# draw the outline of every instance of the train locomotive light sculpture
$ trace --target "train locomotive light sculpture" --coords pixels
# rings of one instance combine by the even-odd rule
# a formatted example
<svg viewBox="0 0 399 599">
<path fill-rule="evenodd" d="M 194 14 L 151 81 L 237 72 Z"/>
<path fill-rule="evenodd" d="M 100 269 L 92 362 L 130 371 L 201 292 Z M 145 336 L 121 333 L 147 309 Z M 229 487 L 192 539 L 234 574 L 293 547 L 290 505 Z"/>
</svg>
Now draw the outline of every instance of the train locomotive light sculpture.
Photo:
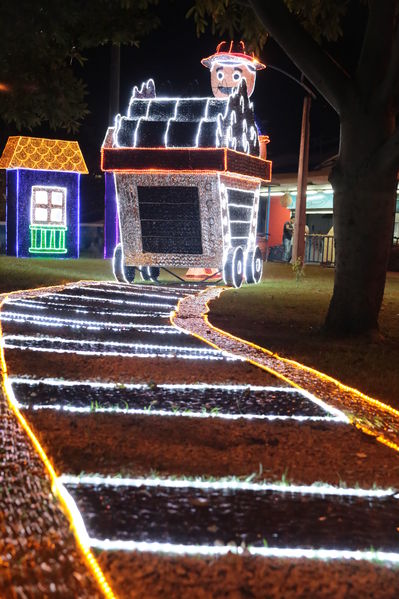
<svg viewBox="0 0 399 599">
<path fill-rule="evenodd" d="M 271 162 L 260 156 L 259 138 L 254 119 L 252 102 L 248 101 L 245 78 L 227 98 L 172 98 L 156 97 L 154 81 L 150 80 L 139 88 L 135 87 L 130 102 L 127 116 L 116 116 L 115 127 L 109 127 L 102 147 L 102 170 L 114 174 L 119 216 L 121 242 L 114 250 L 114 274 L 118 281 L 133 282 L 138 270 L 143 280 L 157 280 L 161 268 L 186 267 L 215 268 L 222 272 L 225 284 L 239 287 L 244 280 L 248 283 L 256 283 L 261 279 L 263 264 L 261 253 L 256 244 L 256 233 L 260 185 L 271 180 Z"/>
</svg>

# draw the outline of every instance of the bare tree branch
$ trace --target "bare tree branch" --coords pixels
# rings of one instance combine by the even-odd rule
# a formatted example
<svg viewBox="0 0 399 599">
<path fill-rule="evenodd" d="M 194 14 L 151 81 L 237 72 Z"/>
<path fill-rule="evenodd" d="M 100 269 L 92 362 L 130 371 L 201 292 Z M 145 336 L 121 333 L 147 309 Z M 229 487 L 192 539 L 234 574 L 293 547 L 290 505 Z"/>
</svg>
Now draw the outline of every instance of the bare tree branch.
<svg viewBox="0 0 399 599">
<path fill-rule="evenodd" d="M 339 65 L 330 58 L 312 38 L 299 24 L 289 11 L 281 0 L 269 0 L 265 2 L 261 0 L 249 0 L 249 3 L 260 21 L 276 42 L 280 44 L 293 62 L 304 74 L 337 112 L 341 114 L 349 98 L 354 96 L 354 88 L 349 77 Z"/>
<path fill-rule="evenodd" d="M 355 77 L 356 83 L 361 95 L 374 101 L 376 96 L 380 94 L 379 86 L 383 83 L 388 70 L 390 73 L 390 78 L 394 77 L 394 73 L 397 69 L 397 65 L 390 64 L 390 60 L 392 49 L 392 39 L 395 23 L 395 13 L 397 4 L 397 0 L 370 0 L 368 19 L 361 52 Z M 375 93 L 369 94 L 370 90 L 375 91 Z"/>
</svg>

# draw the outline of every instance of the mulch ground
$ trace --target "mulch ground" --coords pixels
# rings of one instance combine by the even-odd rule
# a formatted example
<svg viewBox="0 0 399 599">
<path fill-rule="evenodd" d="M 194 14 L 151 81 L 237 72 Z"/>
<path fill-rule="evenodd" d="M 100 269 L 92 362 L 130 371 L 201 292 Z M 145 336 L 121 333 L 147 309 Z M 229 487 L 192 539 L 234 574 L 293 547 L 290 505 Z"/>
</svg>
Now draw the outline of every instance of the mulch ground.
<svg viewBox="0 0 399 599">
<path fill-rule="evenodd" d="M 278 481 L 284 478 L 296 483 L 311 484 L 316 481 L 370 488 L 374 485 L 399 488 L 399 458 L 396 453 L 378 443 L 374 437 L 368 436 L 349 426 L 335 423 L 307 423 L 247 421 L 243 420 L 229 421 L 214 419 L 200 420 L 183 417 L 136 416 L 126 415 L 116 418 L 108 414 L 63 414 L 45 411 L 30 411 L 27 415 L 60 473 L 96 472 L 106 474 L 145 475 L 153 471 L 163 475 L 212 476 L 247 476 L 260 472 L 262 479 Z"/>
<path fill-rule="evenodd" d="M 245 362 L 218 362 L 214 367 L 208 360 L 201 360 L 150 358 L 135 360 L 125 357 L 108 357 L 82 356 L 53 354 L 49 353 L 44 355 L 27 350 L 22 352 L 8 349 L 5 354 L 10 376 L 18 376 L 27 373 L 35 377 L 53 377 L 74 380 L 91 380 L 112 381 L 122 383 L 138 383 L 151 381 L 155 383 L 170 383 L 182 381 L 189 383 L 205 382 L 243 384 L 249 383 L 261 385 L 281 385 L 275 377 L 269 376 L 252 365 Z"/>
<path fill-rule="evenodd" d="M 82 556 L 78 549 L 68 521 L 51 492 L 51 485 L 43 464 L 10 409 L 0 387 L 0 507 L 0 596 L 4 599 L 24 599 L 44 597 L 56 597 L 66 599 L 73 597 L 95 599 L 101 596 L 96 583 L 89 573 Z"/>
<path fill-rule="evenodd" d="M 399 582 L 399 572 L 397 568 L 361 561 L 329 561 L 298 559 L 264 558 L 249 556 L 236 556 L 232 554 L 216 558 L 182 557 L 162 556 L 150 553 L 126 552 L 103 552 L 98 555 L 99 563 L 111 581 L 115 592 L 121 597 L 129 599 L 283 599 L 394 599 L 398 596 Z"/>
</svg>

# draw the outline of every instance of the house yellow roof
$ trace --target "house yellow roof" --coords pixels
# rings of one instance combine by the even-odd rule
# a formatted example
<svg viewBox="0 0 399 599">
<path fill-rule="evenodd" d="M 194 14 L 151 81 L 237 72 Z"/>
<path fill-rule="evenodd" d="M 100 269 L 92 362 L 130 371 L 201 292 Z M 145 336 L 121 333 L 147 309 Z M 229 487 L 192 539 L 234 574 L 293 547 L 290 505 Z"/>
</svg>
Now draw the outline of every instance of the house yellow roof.
<svg viewBox="0 0 399 599">
<path fill-rule="evenodd" d="M 0 159 L 0 168 L 7 169 L 17 168 L 41 170 L 60 171 L 76 172 L 78 173 L 87 174 L 88 170 L 79 146 L 78 142 L 22 136 L 10 136 Z"/>
</svg>

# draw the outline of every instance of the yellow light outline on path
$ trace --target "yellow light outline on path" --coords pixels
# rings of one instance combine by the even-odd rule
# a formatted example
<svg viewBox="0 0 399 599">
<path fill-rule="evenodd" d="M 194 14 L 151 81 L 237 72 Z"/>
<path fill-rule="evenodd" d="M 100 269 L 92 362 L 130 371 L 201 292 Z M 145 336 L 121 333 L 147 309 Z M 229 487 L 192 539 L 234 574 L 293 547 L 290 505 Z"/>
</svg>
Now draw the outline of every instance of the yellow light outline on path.
<svg viewBox="0 0 399 599">
<path fill-rule="evenodd" d="M 241 338 L 219 328 L 210 323 L 208 316 L 208 312 L 210 312 L 209 304 L 214 298 L 205 301 L 205 309 L 200 315 L 207 327 L 223 336 L 247 345 L 282 362 L 289 364 L 298 370 L 308 372 L 323 380 L 333 384 L 343 391 L 347 392 L 379 409 L 399 418 L 399 411 L 384 403 L 367 395 L 356 389 L 348 386 L 336 379 L 322 372 L 302 364 L 300 362 L 287 358 L 282 357 L 277 354 L 250 341 Z M 396 451 L 399 452 L 399 445 L 385 438 L 382 433 L 377 433 L 356 420 L 356 417 L 347 415 L 353 424 L 367 434 L 374 436 L 378 441 Z M 292 386 L 306 392 L 306 388 L 293 381 L 286 376 L 252 358 L 246 357 L 245 360 L 254 365 L 266 371 Z M 176 310 L 171 313 L 170 318 L 171 324 L 180 330 L 184 331 L 185 329 L 174 322 L 179 313 L 180 305 L 184 298 L 178 301 Z M 201 335 L 190 331 L 190 334 L 205 342 L 211 346 L 222 351 L 219 346 Z M 230 289 L 231 288 L 221 288 L 221 293 Z M 198 295 L 205 294 L 207 290 L 203 290 Z"/>
<path fill-rule="evenodd" d="M 0 305 L 0 352 L 2 383 L 2 387 L 10 407 L 30 439 L 34 447 L 41 459 L 50 477 L 52 485 L 52 491 L 59 500 L 63 507 L 64 512 L 70 522 L 75 538 L 88 566 L 105 597 L 108 599 L 117 599 L 90 548 L 89 544 L 85 542 L 81 530 L 81 526 L 78 521 L 78 511 L 68 492 L 58 478 L 54 468 L 37 438 L 26 420 L 18 408 L 10 392 L 11 388 L 11 384 L 9 380 L 4 351 L 4 340 L 1 319 L 1 312 L 4 303 L 8 300 L 10 296 L 32 292 L 44 292 L 63 288 L 67 285 L 57 285 L 43 288 L 12 292 L 3 295 Z"/>
</svg>

